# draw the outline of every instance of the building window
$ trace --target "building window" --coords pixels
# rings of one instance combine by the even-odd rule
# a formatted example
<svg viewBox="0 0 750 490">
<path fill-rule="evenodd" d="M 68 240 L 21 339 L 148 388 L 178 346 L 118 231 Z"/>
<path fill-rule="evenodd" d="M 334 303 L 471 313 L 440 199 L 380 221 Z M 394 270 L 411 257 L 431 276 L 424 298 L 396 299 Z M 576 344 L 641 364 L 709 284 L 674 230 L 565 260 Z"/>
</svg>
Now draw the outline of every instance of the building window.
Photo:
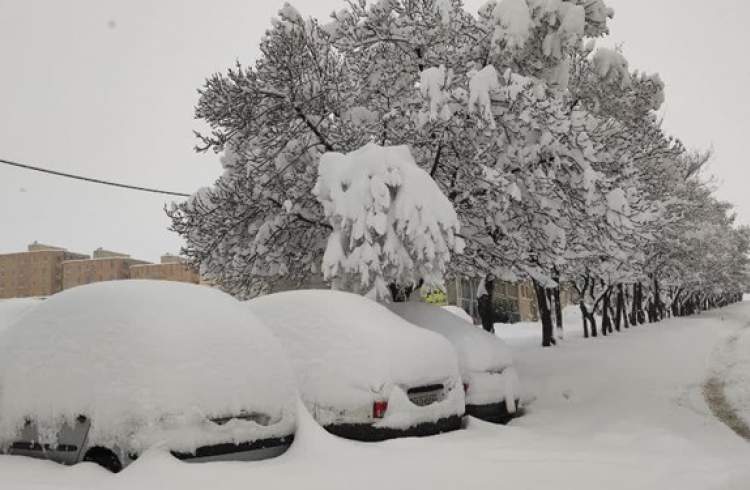
<svg viewBox="0 0 750 490">
<path fill-rule="evenodd" d="M 457 280 L 457 304 L 463 309 L 473 318 L 478 318 L 477 305 L 477 296 L 476 294 L 480 280 L 471 278 L 462 278 Z"/>
</svg>

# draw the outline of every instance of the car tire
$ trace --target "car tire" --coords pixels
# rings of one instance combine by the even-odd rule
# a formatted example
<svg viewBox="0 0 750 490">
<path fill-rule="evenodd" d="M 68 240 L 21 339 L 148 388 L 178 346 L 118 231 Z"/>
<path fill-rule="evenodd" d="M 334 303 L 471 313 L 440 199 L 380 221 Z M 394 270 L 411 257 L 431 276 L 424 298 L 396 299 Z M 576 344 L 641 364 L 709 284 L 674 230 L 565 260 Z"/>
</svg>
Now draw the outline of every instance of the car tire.
<svg viewBox="0 0 750 490">
<path fill-rule="evenodd" d="M 83 459 L 84 462 L 93 462 L 113 473 L 117 473 L 122 470 L 122 464 L 119 458 L 112 450 L 102 447 L 93 447 L 87 451 Z"/>
</svg>

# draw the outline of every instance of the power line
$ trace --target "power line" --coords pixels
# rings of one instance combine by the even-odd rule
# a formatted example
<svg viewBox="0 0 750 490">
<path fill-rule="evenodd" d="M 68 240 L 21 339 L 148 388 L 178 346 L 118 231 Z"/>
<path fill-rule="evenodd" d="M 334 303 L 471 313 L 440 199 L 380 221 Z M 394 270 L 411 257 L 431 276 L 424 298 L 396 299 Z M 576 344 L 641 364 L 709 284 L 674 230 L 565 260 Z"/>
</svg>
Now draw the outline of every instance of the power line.
<svg viewBox="0 0 750 490">
<path fill-rule="evenodd" d="M 47 169 L 0 158 L 0 163 L 29 170 L 50 174 L 62 177 L 74 179 L 83 181 L 139 191 L 183 197 L 190 197 L 190 194 L 162 190 L 131 185 L 98 179 Z"/>
</svg>

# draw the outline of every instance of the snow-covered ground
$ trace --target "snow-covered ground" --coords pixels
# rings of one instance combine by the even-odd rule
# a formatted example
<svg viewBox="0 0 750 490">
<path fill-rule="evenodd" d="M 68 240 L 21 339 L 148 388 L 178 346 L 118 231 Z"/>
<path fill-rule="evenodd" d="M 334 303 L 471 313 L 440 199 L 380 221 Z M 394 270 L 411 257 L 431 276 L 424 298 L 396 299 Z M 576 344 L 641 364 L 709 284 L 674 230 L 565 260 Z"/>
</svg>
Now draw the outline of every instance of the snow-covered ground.
<svg viewBox="0 0 750 490">
<path fill-rule="evenodd" d="M 735 351 L 730 359 L 726 379 L 725 378 L 727 396 L 732 406 L 735 407 L 746 424 L 750 424 L 750 326 L 744 328 L 738 337 L 736 343 Z"/>
<path fill-rule="evenodd" d="M 88 463 L 70 469 L 50 463 L 11 457 L 0 457 L 0 488 L 25 489 L 233 489 L 237 488 L 444 489 L 516 488 L 521 489 L 616 489 L 745 490 L 750 487 L 750 446 L 714 417 L 703 398 L 702 388 L 709 375 L 733 362 L 716 349 L 750 320 L 750 302 L 690 318 L 669 320 L 659 324 L 634 328 L 610 337 L 586 340 L 580 338 L 580 326 L 569 324 L 564 342 L 557 349 L 540 349 L 539 326 L 499 325 L 498 332 L 514 349 L 514 357 L 530 402 L 526 415 L 507 426 L 496 426 L 472 419 L 466 430 L 429 438 L 395 440 L 374 444 L 358 443 L 334 438 L 323 431 L 303 412 L 300 416 L 297 439 L 289 452 L 278 458 L 262 462 L 195 464 L 182 463 L 157 450 L 150 451 L 119 475 L 111 475 Z"/>
<path fill-rule="evenodd" d="M 707 386 L 715 414 L 740 435 L 750 441 L 750 316 L 741 311 L 728 309 L 722 317 L 722 321 L 727 321 L 733 326 L 724 332 L 721 341 L 717 343 L 712 354 L 711 373 Z M 747 304 L 747 295 L 745 299 Z"/>
</svg>

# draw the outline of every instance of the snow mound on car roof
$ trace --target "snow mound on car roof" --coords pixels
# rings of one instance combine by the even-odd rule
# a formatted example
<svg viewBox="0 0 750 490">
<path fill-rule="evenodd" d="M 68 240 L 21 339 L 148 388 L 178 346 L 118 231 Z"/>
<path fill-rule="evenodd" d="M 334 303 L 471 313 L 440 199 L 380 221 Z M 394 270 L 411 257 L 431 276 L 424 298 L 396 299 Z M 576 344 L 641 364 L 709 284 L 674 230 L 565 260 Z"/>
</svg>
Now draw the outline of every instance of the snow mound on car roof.
<svg viewBox="0 0 750 490">
<path fill-rule="evenodd" d="M 38 298 L 16 298 L 12 299 L 8 299 L 0 300 L 0 333 L 13 323 L 22 317 L 26 313 L 39 304 L 42 300 Z"/>
<path fill-rule="evenodd" d="M 346 408 L 355 408 L 372 403 L 373 398 L 388 392 L 395 385 L 410 387 L 445 381 L 456 382 L 459 376 L 456 356 L 450 344 L 442 337 L 418 328 L 402 319 L 377 302 L 355 294 L 326 290 L 300 290 L 273 294 L 256 298 L 246 303 L 264 321 L 282 341 L 297 374 L 298 385 L 304 400 L 308 404 Z"/>
<path fill-rule="evenodd" d="M 400 302 L 387 305 L 389 309 L 406 320 L 425 329 L 438 333 L 448 339 L 456 350 L 462 374 L 474 371 L 499 371 L 512 364 L 512 357 L 510 349 L 502 340 L 463 320 L 454 314 L 442 308 L 419 301 Z"/>
<path fill-rule="evenodd" d="M 441 308 L 457 316 L 466 322 L 473 325 L 473 320 L 471 316 L 462 308 L 458 306 L 454 305 L 446 305 Z"/>
<path fill-rule="evenodd" d="M 295 411 L 295 397 L 291 369 L 286 362 L 280 345 L 268 329 L 237 300 L 215 289 L 176 282 L 133 280 L 106 282 L 74 288 L 52 296 L 4 331 L 0 348 L 0 441 L 13 438 L 28 416 L 43 430 L 52 431 L 62 421 L 72 421 L 82 413 L 93 420 L 89 438 L 101 443 L 131 443 L 134 431 L 146 428 L 157 430 L 165 420 L 208 423 L 206 417 L 238 415 L 243 411 L 264 413 L 273 417 Z M 183 440 L 179 446 L 183 449 L 191 445 Z M 198 436 L 194 442 L 196 446 L 202 443 Z"/>
</svg>

